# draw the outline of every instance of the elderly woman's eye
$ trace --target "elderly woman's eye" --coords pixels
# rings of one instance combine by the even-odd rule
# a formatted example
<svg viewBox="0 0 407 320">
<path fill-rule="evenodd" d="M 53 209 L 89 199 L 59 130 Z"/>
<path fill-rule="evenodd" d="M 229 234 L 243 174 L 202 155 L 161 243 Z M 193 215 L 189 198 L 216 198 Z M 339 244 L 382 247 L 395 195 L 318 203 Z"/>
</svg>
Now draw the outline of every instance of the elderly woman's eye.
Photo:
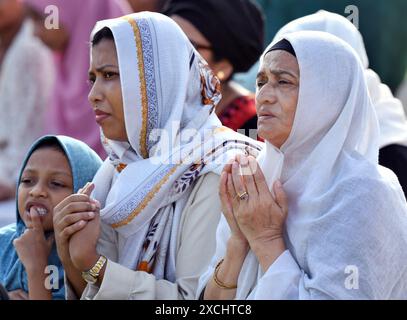
<svg viewBox="0 0 407 320">
<path fill-rule="evenodd" d="M 280 80 L 277 82 L 281 85 L 285 85 L 292 84 L 288 81 L 284 80 Z"/>
<path fill-rule="evenodd" d="M 266 82 L 267 81 L 261 80 L 257 80 L 256 84 L 258 88 L 262 87 Z"/>
</svg>

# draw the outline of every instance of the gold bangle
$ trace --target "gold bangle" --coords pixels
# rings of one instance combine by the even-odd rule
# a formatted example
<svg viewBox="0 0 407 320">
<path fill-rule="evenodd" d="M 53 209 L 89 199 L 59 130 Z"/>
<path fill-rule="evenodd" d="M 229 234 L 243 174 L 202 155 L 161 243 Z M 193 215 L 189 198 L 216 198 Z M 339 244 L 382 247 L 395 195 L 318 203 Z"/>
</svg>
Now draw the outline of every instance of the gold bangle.
<svg viewBox="0 0 407 320">
<path fill-rule="evenodd" d="M 233 285 L 228 285 L 224 283 L 218 279 L 218 274 L 220 267 L 224 260 L 223 257 L 218 263 L 215 268 L 214 274 L 213 275 L 213 279 L 215 283 L 219 288 L 224 289 L 235 289 L 237 288 L 237 284 Z"/>
</svg>

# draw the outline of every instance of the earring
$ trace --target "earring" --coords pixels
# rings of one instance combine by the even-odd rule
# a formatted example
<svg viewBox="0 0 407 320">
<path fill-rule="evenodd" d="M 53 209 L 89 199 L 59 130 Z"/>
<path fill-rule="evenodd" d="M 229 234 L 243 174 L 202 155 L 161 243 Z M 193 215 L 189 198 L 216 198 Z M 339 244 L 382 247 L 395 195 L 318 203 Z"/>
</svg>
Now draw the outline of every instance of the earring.
<svg viewBox="0 0 407 320">
<path fill-rule="evenodd" d="M 219 73 L 218 71 L 216 75 L 221 82 L 224 78 L 225 76 L 225 75 L 223 71 L 219 71 Z"/>
</svg>

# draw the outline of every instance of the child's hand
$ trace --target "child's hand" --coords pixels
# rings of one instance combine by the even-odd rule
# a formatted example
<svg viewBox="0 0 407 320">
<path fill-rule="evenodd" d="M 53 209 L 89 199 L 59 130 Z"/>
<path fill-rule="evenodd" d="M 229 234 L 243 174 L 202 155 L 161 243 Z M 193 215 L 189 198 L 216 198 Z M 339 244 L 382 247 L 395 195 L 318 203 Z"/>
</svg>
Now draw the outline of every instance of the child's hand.
<svg viewBox="0 0 407 320">
<path fill-rule="evenodd" d="M 38 214 L 35 210 L 31 210 L 30 213 L 32 221 L 32 228 L 27 228 L 21 236 L 13 241 L 14 246 L 21 261 L 28 273 L 44 273 L 47 265 L 48 257 L 51 251 L 54 238 L 53 234 L 47 239 L 45 238 L 40 216 Z"/>
<path fill-rule="evenodd" d="M 62 201 L 54 208 L 53 223 L 58 254 L 63 264 L 72 263 L 71 256 L 69 250 L 69 241 L 72 235 L 76 233 L 85 227 L 88 221 L 94 219 L 98 203 L 93 202 L 89 196 L 95 185 L 88 183 L 75 194 L 70 195 Z"/>
</svg>

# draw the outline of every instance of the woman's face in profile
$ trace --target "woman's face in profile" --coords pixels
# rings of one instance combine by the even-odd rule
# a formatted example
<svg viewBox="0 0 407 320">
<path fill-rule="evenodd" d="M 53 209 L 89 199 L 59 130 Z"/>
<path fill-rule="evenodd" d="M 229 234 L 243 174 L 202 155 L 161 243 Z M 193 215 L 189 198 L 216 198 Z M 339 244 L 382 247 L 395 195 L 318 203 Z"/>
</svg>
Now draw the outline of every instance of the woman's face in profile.
<svg viewBox="0 0 407 320">
<path fill-rule="evenodd" d="M 91 60 L 89 74 L 89 80 L 91 87 L 88 98 L 94 110 L 96 121 L 101 127 L 106 138 L 119 141 L 128 141 L 125 125 L 125 122 L 119 69 L 115 45 L 113 40 L 109 39 L 103 39 L 91 48 Z"/>
<path fill-rule="evenodd" d="M 299 88 L 299 67 L 296 58 L 288 52 L 280 50 L 275 50 L 266 54 L 262 62 L 256 81 L 256 107 L 258 118 L 258 135 L 273 144 L 275 147 L 280 148 L 289 136 L 293 125 L 298 98 Z"/>
</svg>

